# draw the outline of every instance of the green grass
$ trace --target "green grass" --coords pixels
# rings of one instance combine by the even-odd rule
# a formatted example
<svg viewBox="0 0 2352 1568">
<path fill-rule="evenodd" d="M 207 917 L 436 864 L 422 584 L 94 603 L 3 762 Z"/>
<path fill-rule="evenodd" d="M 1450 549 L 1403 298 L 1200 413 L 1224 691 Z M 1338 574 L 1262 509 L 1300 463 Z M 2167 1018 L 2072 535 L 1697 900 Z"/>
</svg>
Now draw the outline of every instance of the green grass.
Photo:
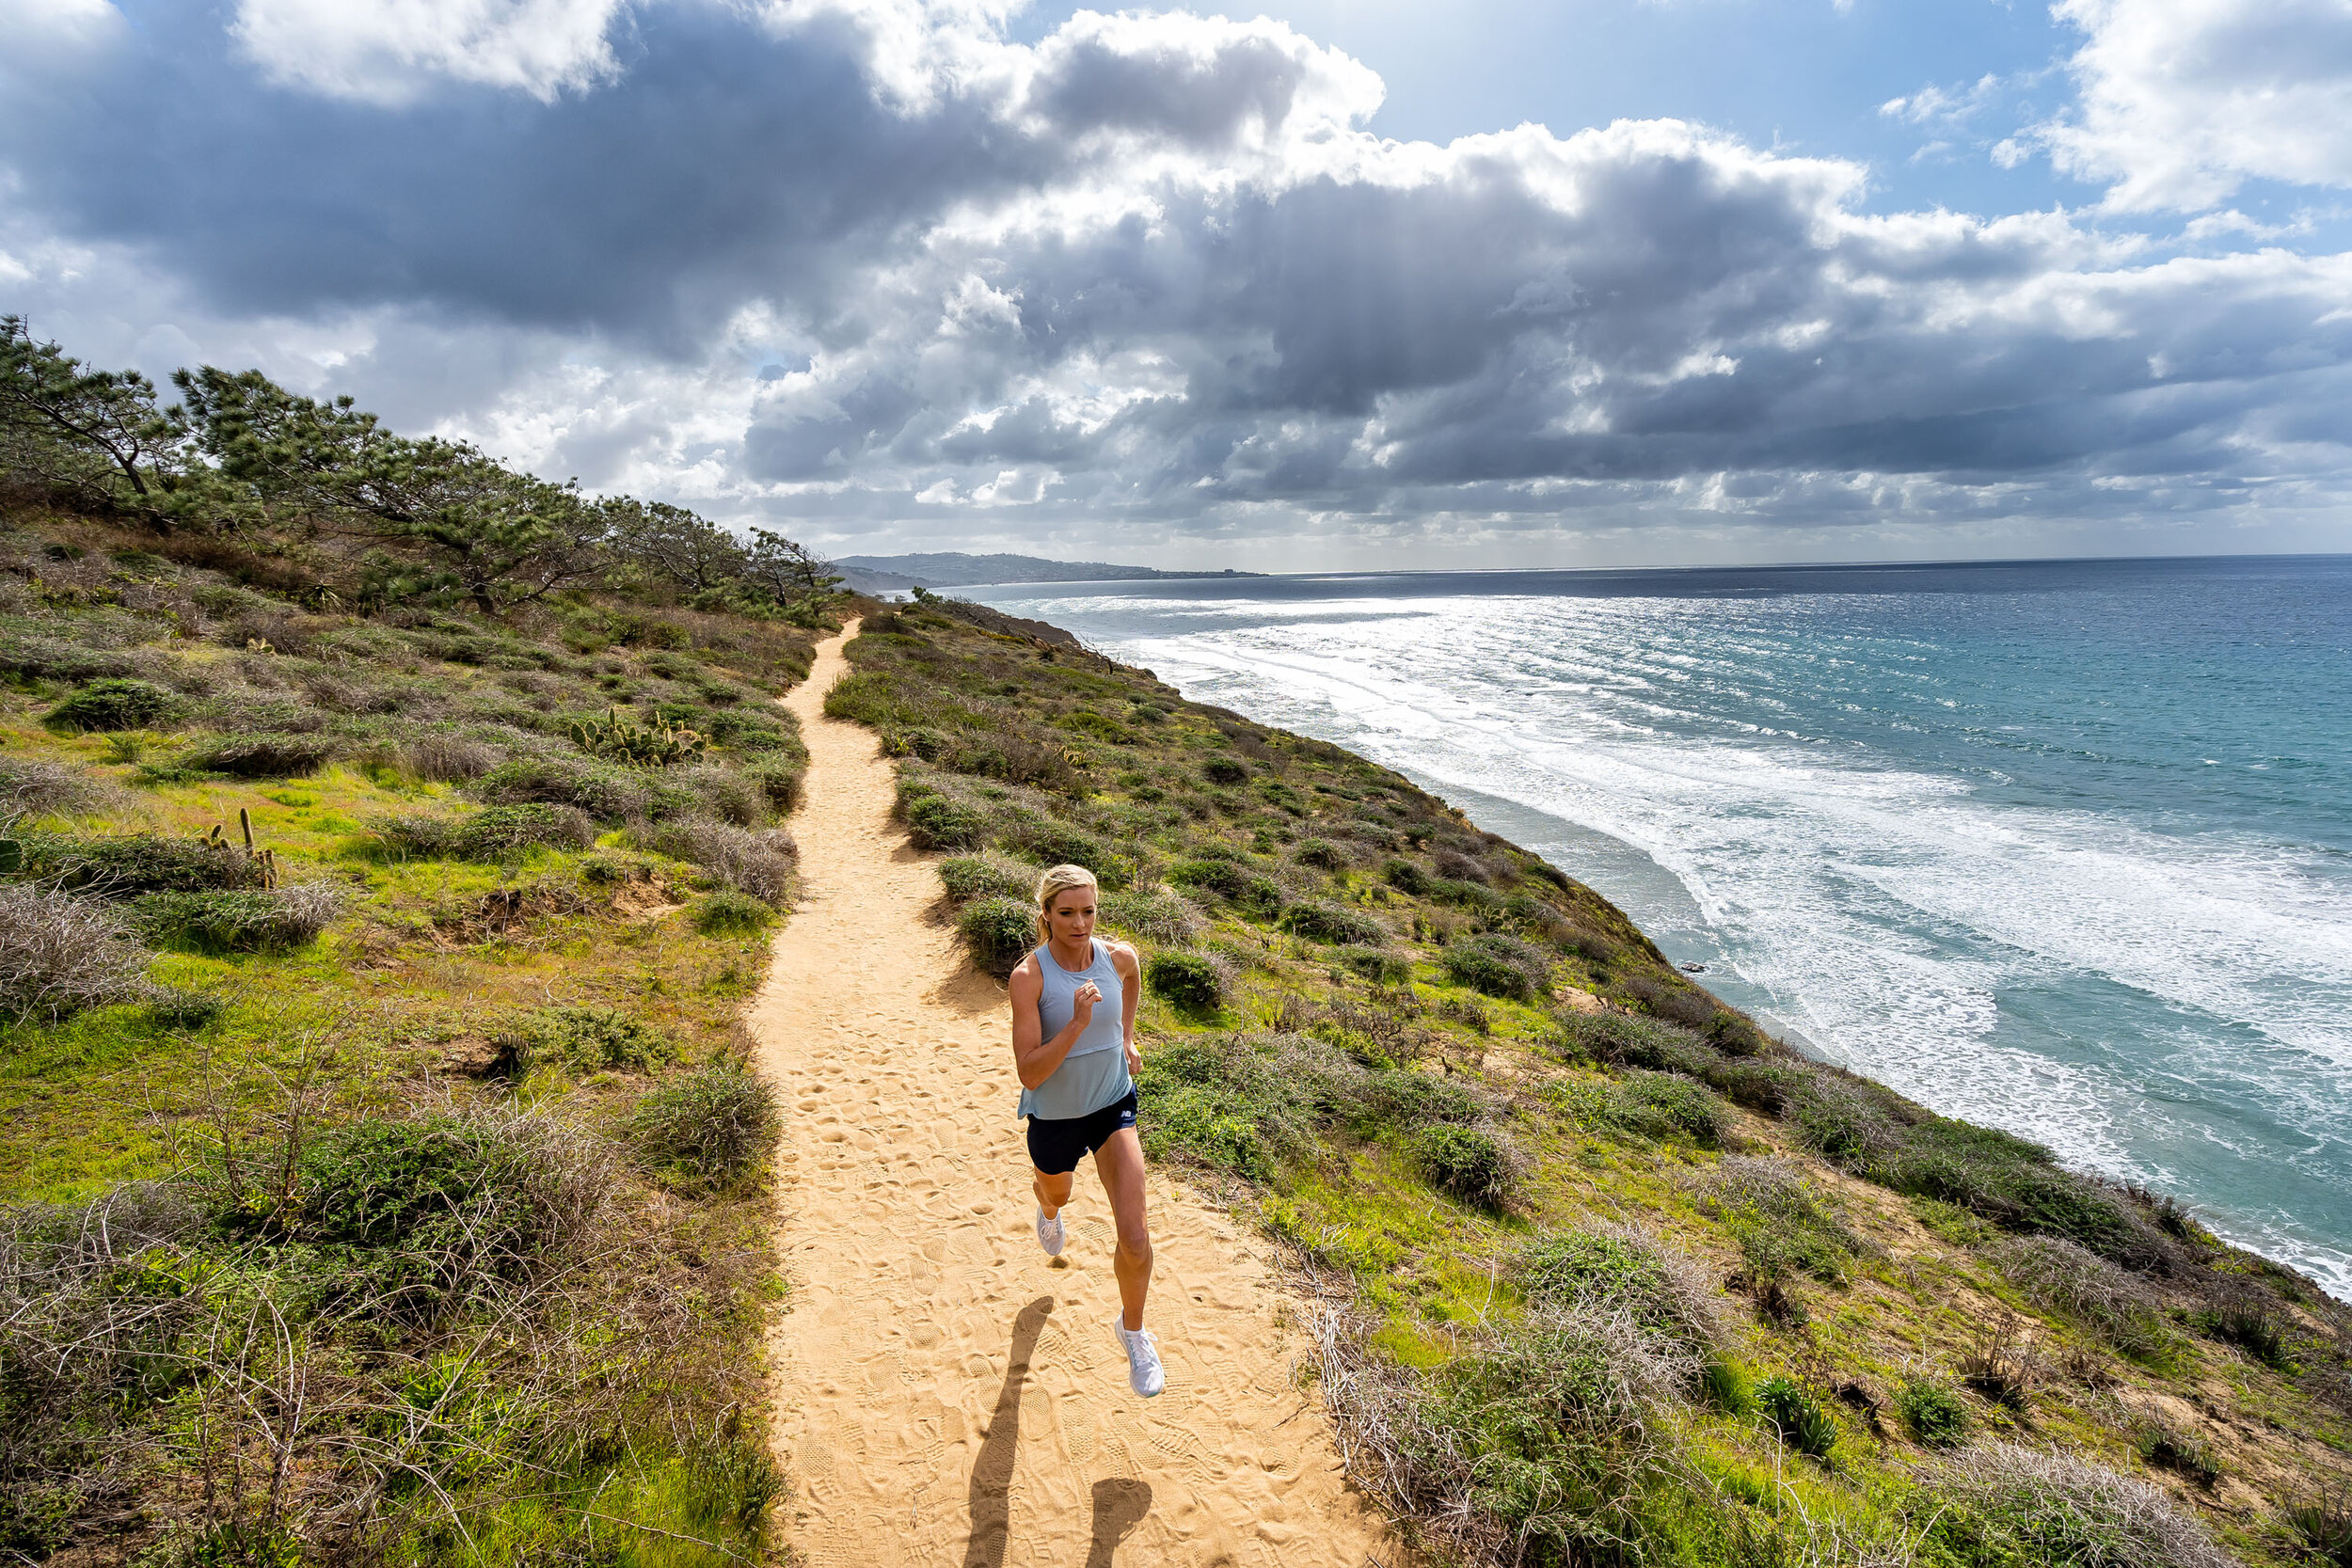
<svg viewBox="0 0 2352 1568">
<path fill-rule="evenodd" d="M 375 1511 L 368 1547 L 392 1561 L 490 1561 L 737 1562 L 758 1555 L 777 1480 L 756 1425 L 756 1342 L 774 1288 L 761 1154 L 774 1113 L 739 1065 L 738 1012 L 762 972 L 771 907 L 731 891 L 713 868 L 638 848 L 597 814 L 623 808 L 759 825 L 795 800 L 805 755 L 787 716 L 748 712 L 807 669 L 805 633 L 658 605 L 611 614 L 585 601 L 494 626 L 457 616 L 313 614 L 196 567 L 151 566 L 215 617 L 272 616 L 271 653 L 180 638 L 102 599 L 0 611 L 0 756 L 62 765 L 91 787 L 65 815 L 15 825 L 0 874 L 53 876 L 123 911 L 151 946 L 151 1000 L 0 1030 L 0 1192 L 21 1249 L 74 1204 L 170 1202 L 205 1217 L 94 1291 L 169 1290 L 177 1367 L 153 1398 L 88 1402 L 73 1381 L 27 1405 L 19 1338 L 0 1343 L 8 1490 L 0 1529 L 19 1550 L 72 1533 L 156 1561 L 262 1559 L 303 1533 L 183 1438 L 191 1400 L 234 1401 L 222 1372 L 180 1353 L 280 1314 L 323 1401 L 315 1442 L 422 1399 L 454 1424 Z M 634 737 L 683 723 L 707 738 L 691 766 L 628 768 L 578 755 L 567 720 L 612 711 Z M 151 1444 L 147 1519 L 123 1535 L 106 1496 L 77 1480 L 119 1435 Z M 574 1234 L 548 1175 L 585 1169 L 612 1194 L 591 1227 L 598 1268 L 540 1279 Z M 74 671 L 121 658 L 170 701 L 118 713 L 67 702 Z M 501 1323 L 523 1329 L 453 1393 L 434 1358 Z M 285 885 L 335 889 L 295 924 L 244 847 L 247 828 Z M 78 1287 L 38 1292 L 16 1335 L 76 1309 Z M 647 881 L 694 911 L 648 922 L 632 913 Z M 325 1448 L 294 1456 L 303 1474 L 338 1475 Z M 643 1223 L 658 1185 L 670 1224 Z"/>
<path fill-rule="evenodd" d="M 2022 1422 L 2108 1466 L 2138 1464 L 2120 1421 L 2052 1360 L 2020 1418 L 1957 1391 L 1963 1351 L 1998 1311 L 2022 1311 L 2053 1348 L 2075 1342 L 2074 1320 L 2021 1298 L 1993 1260 L 2004 1236 L 2059 1236 L 2114 1269 L 2170 1268 L 2171 1299 L 2195 1301 L 2217 1252 L 2152 1205 L 2060 1170 L 2034 1145 L 1946 1119 L 1784 1049 L 1675 971 L 1621 913 L 1570 878 L 1477 830 L 1411 784 L 1341 751 L 1191 705 L 1139 672 L 988 633 L 936 607 L 894 612 L 888 634 L 857 639 L 833 711 L 876 725 L 900 768 L 900 809 L 919 841 L 949 845 L 942 891 L 966 922 L 1025 917 L 1041 817 L 1118 850 L 1134 889 L 1104 899 L 1104 923 L 1172 974 L 1198 956 L 1226 965 L 1230 987 L 1215 1010 L 1148 989 L 1139 1015 L 1143 1139 L 1153 1162 L 1183 1166 L 1351 1295 L 1364 1364 L 1420 1420 L 1433 1476 L 1468 1455 L 1481 1481 L 1386 1500 L 1417 1531 L 1442 1515 L 1486 1521 L 1486 1541 L 1423 1540 L 1469 1561 L 1513 1560 L 1496 1541 L 1548 1542 L 1526 1559 L 1735 1565 L 1901 1560 L 1942 1496 L 1931 1462 L 1956 1435 Z M 1520 1354 L 1562 1312 L 1620 1311 L 1654 1328 L 1689 1303 L 1680 1383 L 1642 1395 L 1635 1419 L 1659 1446 L 1618 1470 Z M 2177 1364 L 2133 1363 L 2132 1379 L 2185 1391 L 2220 1367 L 2268 1425 L 2235 1432 L 2286 1468 L 2309 1462 L 2287 1431 L 2346 1441 L 2344 1416 L 2225 1333 L 2219 1316 Z M 1508 1202 L 1466 1201 L 1438 1148 L 1471 1145 L 1510 1154 Z M 2023 1568 L 1974 1551 L 1947 1530 L 1917 1560 L 1931 1568 Z M 1763 1280 L 1801 1304 L 1779 1317 L 1727 1283 Z M 2261 1533 L 2208 1514 L 2234 1550 L 2267 1561 Z M 1557 1001 L 1570 988 L 1599 998 L 1598 1015 Z"/>
</svg>

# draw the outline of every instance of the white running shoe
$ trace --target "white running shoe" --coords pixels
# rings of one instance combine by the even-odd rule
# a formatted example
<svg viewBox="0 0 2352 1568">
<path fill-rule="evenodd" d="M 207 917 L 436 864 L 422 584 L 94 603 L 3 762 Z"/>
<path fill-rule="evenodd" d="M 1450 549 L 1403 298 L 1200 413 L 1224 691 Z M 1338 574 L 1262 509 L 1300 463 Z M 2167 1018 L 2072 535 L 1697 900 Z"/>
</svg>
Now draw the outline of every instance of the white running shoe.
<svg viewBox="0 0 2352 1568">
<path fill-rule="evenodd" d="M 1136 1395 L 1146 1398 L 1155 1397 L 1164 1390 L 1165 1375 L 1154 1335 L 1149 1330 L 1129 1331 L 1124 1326 L 1122 1318 L 1115 1316 L 1112 1326 L 1129 1359 L 1131 1387 Z"/>
<path fill-rule="evenodd" d="M 1040 1208 L 1036 1216 L 1036 1233 L 1040 1245 L 1048 1256 L 1059 1256 L 1065 1243 L 1065 1224 L 1058 1214 L 1049 1219 Z"/>
</svg>

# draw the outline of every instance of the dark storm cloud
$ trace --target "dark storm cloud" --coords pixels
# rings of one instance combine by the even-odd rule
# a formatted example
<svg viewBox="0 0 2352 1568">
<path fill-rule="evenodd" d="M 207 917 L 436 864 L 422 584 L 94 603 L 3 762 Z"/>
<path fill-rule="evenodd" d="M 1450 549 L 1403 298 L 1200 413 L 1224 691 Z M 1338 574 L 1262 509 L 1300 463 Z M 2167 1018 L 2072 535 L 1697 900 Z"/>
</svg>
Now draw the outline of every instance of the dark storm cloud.
<svg viewBox="0 0 2352 1568">
<path fill-rule="evenodd" d="M 54 85 L 20 81 L 0 112 L 0 134 L 21 197 L 78 236 L 140 245 L 227 310 L 290 311 L 388 303 L 422 305 L 529 325 L 592 329 L 686 348 L 748 297 L 833 305 L 842 276 L 955 199 L 980 200 L 1038 177 L 1049 161 L 1035 140 L 999 122 L 991 104 L 950 98 L 911 117 L 878 103 L 848 23 L 816 24 L 780 40 L 732 11 L 686 6 L 644 12 L 615 87 L 563 93 L 549 102 L 454 84 L 401 106 L 339 100 L 259 82 L 213 18 L 198 8 L 157 8 L 103 70 Z"/>
<path fill-rule="evenodd" d="M 1028 49 L 958 13 L 884 0 L 845 1 L 774 16 L 716 4 L 643 5 L 607 32 L 610 66 L 556 76 L 542 95 L 438 78 L 338 94 L 280 84 L 200 13 L 157 8 L 96 65 L 11 82 L 0 121 L 14 219 L 128 256 L 227 321 L 377 311 L 374 341 L 342 360 L 402 396 L 449 374 L 398 343 L 512 335 L 512 352 L 461 356 L 481 386 L 437 405 L 556 471 L 693 499 L 723 513 L 918 522 L 971 511 L 1313 527 L 1312 516 L 1560 515 L 1618 497 L 1707 491 L 1706 504 L 1765 518 L 1785 504 L 1821 517 L 1921 504 L 1960 519 L 2017 503 L 1985 489 L 2033 479 L 2052 506 L 2098 511 L 2149 479 L 2174 480 L 2182 506 L 2244 495 L 2239 470 L 2342 482 L 2352 268 L 2280 250 L 2196 261 L 2125 252 L 2061 215 L 1858 214 L 1864 171 L 1836 160 L 1777 157 L 1675 122 L 1618 125 L 1561 139 L 1535 126 L 1438 148 L 1381 143 L 1359 129 L 1379 92 L 1369 72 L 1273 24 L 1084 15 Z M 1819 476 L 1922 476 L 1892 498 Z"/>
</svg>

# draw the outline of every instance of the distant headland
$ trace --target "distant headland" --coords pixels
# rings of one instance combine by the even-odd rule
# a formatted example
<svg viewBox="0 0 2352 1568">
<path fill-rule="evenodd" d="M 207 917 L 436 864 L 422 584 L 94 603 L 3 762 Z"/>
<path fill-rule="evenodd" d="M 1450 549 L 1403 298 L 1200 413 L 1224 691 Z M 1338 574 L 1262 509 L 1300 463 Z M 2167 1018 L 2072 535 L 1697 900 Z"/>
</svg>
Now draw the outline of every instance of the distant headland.
<svg viewBox="0 0 2352 1568">
<path fill-rule="evenodd" d="M 1146 567 L 1089 562 L 1064 562 L 1014 554 L 974 555 L 956 551 L 889 556 L 856 555 L 834 557 L 833 562 L 854 591 L 868 593 L 900 591 L 918 586 L 933 589 L 982 584 L 1185 578 L 1207 577 L 1255 577 L 1264 575 L 1227 569 L 1219 571 L 1169 571 Z"/>
</svg>

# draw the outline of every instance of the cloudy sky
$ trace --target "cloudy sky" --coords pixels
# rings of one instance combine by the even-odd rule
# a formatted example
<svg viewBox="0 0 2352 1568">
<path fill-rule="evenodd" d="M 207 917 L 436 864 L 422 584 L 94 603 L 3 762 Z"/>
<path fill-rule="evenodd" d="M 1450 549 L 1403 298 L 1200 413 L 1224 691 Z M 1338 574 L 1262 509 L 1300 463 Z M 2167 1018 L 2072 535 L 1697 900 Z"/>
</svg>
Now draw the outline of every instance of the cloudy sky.
<svg viewBox="0 0 2352 1568">
<path fill-rule="evenodd" d="M 538 471 L 789 530 L 836 552 L 961 548 L 1272 569 L 2352 549 L 2352 0 L 1288 0 L 1253 18 L 948 0 L 0 0 L 0 307 L 103 364 L 260 366 L 302 390 L 352 392 L 405 428 L 464 436 Z"/>
</svg>

